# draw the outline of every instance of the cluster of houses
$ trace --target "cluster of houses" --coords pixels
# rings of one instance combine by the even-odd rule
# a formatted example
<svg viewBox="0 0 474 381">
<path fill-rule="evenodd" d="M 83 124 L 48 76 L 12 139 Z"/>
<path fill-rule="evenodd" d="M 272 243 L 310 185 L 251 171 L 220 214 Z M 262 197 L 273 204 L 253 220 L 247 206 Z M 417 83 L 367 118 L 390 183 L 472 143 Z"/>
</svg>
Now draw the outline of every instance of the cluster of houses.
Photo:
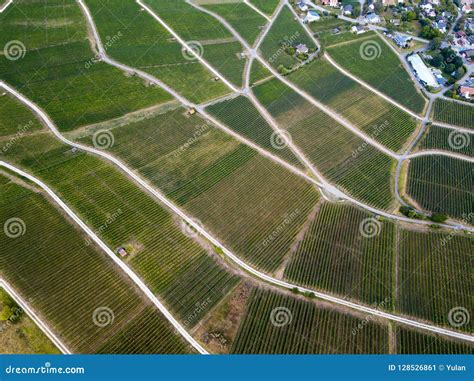
<svg viewBox="0 0 474 381">
<path fill-rule="evenodd" d="M 310 11 L 309 7 L 310 3 L 304 0 L 301 0 L 297 2 L 297 6 L 302 13 L 303 11 L 304 15 L 303 22 L 306 23 L 311 23 L 317 21 L 319 21 L 321 17 L 317 11 L 311 9 Z"/>
</svg>

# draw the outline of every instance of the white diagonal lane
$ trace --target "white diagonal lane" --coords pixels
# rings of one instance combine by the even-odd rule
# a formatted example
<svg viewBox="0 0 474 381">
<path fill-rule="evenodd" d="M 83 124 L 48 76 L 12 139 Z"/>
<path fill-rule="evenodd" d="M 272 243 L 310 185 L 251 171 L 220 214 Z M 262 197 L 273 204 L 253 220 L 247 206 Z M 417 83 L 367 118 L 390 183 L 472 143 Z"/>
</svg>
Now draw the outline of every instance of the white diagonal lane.
<svg viewBox="0 0 474 381">
<path fill-rule="evenodd" d="M 313 292 L 316 297 L 363 312 L 422 329 L 448 336 L 474 342 L 474 338 L 470 335 L 457 332 L 435 326 L 361 305 L 339 298 L 274 278 L 255 269 L 243 261 L 225 247 L 225 245 L 211 235 L 190 216 L 184 212 L 162 194 L 137 175 L 115 157 L 103 151 L 69 141 L 61 135 L 54 124 L 44 112 L 36 105 L 7 85 L 0 82 L 0 86 L 14 95 L 34 111 L 62 142 L 69 145 L 105 158 L 117 166 L 138 184 L 149 192 L 197 231 L 210 242 L 221 249 L 226 256 L 243 269 L 254 276 L 271 284 L 289 289 L 297 288 L 301 292 Z M 70 208 L 43 183 L 39 180 L 19 169 L 5 162 L 0 162 L 0 166 L 4 166 L 22 175 L 41 186 L 83 229 L 137 284 L 164 314 L 180 333 L 202 353 L 207 353 L 187 332 L 174 318 L 140 279 L 129 267 L 116 257 L 114 253 L 99 239 L 91 229 L 78 218 Z"/>
<path fill-rule="evenodd" d="M 0 288 L 4 288 L 7 292 L 15 301 L 28 315 L 36 324 L 43 332 L 55 345 L 63 354 L 73 354 L 64 343 L 53 332 L 45 322 L 37 315 L 33 309 L 8 282 L 4 279 L 0 278 Z"/>
<path fill-rule="evenodd" d="M 162 303 L 158 299 L 135 272 L 116 256 L 114 252 L 71 210 L 47 185 L 37 178 L 27 173 L 21 169 L 3 161 L 0 161 L 0 166 L 8 169 L 33 182 L 42 188 L 68 215 L 112 260 L 121 270 L 125 272 L 147 297 L 161 312 L 165 317 L 183 337 L 190 344 L 201 354 L 209 354 L 184 328 L 172 315 Z M 96 150 L 78 145 L 73 145 L 65 139 L 63 141 L 78 148 L 90 151 L 96 151 Z"/>
</svg>

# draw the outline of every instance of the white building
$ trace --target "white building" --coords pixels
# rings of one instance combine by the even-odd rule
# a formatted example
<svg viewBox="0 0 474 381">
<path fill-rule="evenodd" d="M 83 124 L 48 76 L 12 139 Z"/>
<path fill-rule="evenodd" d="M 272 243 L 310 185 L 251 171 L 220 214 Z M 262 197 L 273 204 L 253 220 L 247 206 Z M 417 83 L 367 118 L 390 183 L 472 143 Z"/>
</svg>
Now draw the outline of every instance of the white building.
<svg viewBox="0 0 474 381">
<path fill-rule="evenodd" d="M 407 59 L 411 65 L 417 78 L 426 86 L 429 86 L 433 88 L 438 88 L 438 83 L 435 77 L 429 67 L 427 67 L 418 54 L 412 54 Z"/>
<path fill-rule="evenodd" d="M 321 20 L 320 19 L 320 16 L 316 11 L 312 10 L 310 10 L 305 17 L 303 21 L 303 22 L 308 23 L 310 23 Z"/>
</svg>

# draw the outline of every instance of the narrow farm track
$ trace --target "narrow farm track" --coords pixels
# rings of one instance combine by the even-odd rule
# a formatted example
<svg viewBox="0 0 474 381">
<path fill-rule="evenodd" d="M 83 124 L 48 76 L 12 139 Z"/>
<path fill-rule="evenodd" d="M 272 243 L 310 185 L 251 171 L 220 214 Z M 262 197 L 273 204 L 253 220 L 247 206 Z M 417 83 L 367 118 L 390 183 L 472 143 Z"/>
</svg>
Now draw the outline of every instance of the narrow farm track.
<svg viewBox="0 0 474 381">
<path fill-rule="evenodd" d="M 172 95 L 178 100 L 188 107 L 193 107 L 207 119 L 220 128 L 240 141 L 259 152 L 264 156 L 270 159 L 296 174 L 301 176 L 314 184 L 319 188 L 340 199 L 345 200 L 371 212 L 391 219 L 428 226 L 432 224 L 429 221 L 415 220 L 402 216 L 394 215 L 367 205 L 347 195 L 335 187 L 328 183 L 326 185 L 314 179 L 285 161 L 279 158 L 242 136 L 236 133 L 207 113 L 202 105 L 195 105 L 190 102 L 168 86 L 164 85 L 160 80 L 151 75 L 127 66 L 116 61 L 108 57 L 100 39 L 96 26 L 88 8 L 82 0 L 78 0 L 89 24 L 92 29 L 99 51 L 101 57 L 104 61 L 129 73 L 136 74 L 147 80 L 160 86 Z M 461 229 L 474 232 L 474 228 L 462 225 L 457 225 L 439 224 L 439 226 L 452 229 Z M 266 34 L 270 30 L 271 24 L 269 23 L 260 38 L 259 44 L 264 39 Z M 4 83 L 4 88 L 8 90 L 21 99 L 23 97 Z M 281 3 L 276 13 L 277 15 L 285 3 Z M 58 135 L 64 139 L 59 133 L 55 127 L 55 135 Z M 121 168 L 127 167 L 123 164 L 121 164 Z M 241 39 L 240 34 L 235 36 Z M 246 47 L 249 46 L 242 40 Z M 33 109 L 38 108 L 35 104 Z M 115 157 L 114 161 L 119 161 Z"/>
<path fill-rule="evenodd" d="M 116 165 L 138 184 L 148 191 L 177 215 L 185 221 L 212 244 L 220 248 L 225 255 L 242 269 L 261 280 L 277 286 L 291 290 L 296 288 L 300 293 L 311 292 L 318 298 L 372 315 L 384 318 L 414 327 L 467 341 L 474 342 L 473 336 L 453 331 L 368 307 L 320 292 L 306 288 L 274 278 L 255 269 L 243 261 L 230 251 L 219 241 L 211 235 L 191 217 L 186 214 L 173 203 L 137 175 L 116 158 L 102 151 L 96 149 L 71 142 L 62 136 L 47 115 L 36 105 L 11 88 L 0 82 L 0 86 L 11 93 L 33 110 L 54 133 L 64 143 L 102 157 Z M 207 354 L 206 350 L 200 346 L 159 301 L 143 282 L 128 266 L 118 259 L 115 255 L 75 213 L 44 183 L 21 170 L 7 163 L 0 161 L 0 165 L 15 172 L 36 183 L 48 193 L 59 205 L 112 259 L 120 268 L 124 270 L 173 325 L 183 337 L 197 349 L 200 353 Z"/>
<path fill-rule="evenodd" d="M 180 95 L 153 76 L 136 69 L 124 65 L 108 57 L 100 39 L 96 26 L 88 8 L 82 0 L 78 0 L 89 24 L 93 31 L 94 37 L 99 50 L 99 54 L 104 61 L 129 73 L 136 74 L 147 80 L 160 86 L 171 94 L 178 100 L 188 107 L 193 107 L 207 119 L 226 132 L 263 155 L 316 185 L 319 188 L 338 198 L 345 200 L 371 212 L 391 219 L 429 226 L 431 224 L 429 221 L 415 220 L 402 216 L 394 215 L 367 205 L 347 195 L 335 187 L 328 183 L 324 184 L 314 179 L 285 161 L 279 158 L 242 136 L 236 133 L 207 113 L 202 105 L 195 105 Z M 474 232 L 473 228 L 462 225 L 454 225 L 440 224 L 439 226 L 450 228 L 467 230 Z M 257 46 L 261 43 L 270 29 L 271 25 L 270 22 L 261 36 Z M 277 15 L 285 3 L 281 3 L 276 13 Z M 242 38 L 237 33 L 235 38 Z M 242 40 L 246 47 L 249 46 Z M 239 94 L 233 93 L 236 97 Z"/>
<path fill-rule="evenodd" d="M 3 13 L 8 7 L 10 5 L 13 3 L 13 0 L 9 0 L 1 7 L 0 8 L 0 13 Z"/>
<path fill-rule="evenodd" d="M 12 165 L 0 160 L 0 166 L 12 171 L 25 178 L 33 182 L 42 188 L 67 214 L 112 260 L 120 269 L 124 271 L 146 296 L 160 311 L 173 326 L 184 338 L 191 345 L 201 354 L 209 354 L 184 328 L 172 315 L 145 284 L 135 272 L 117 257 L 113 251 L 70 209 L 45 183 L 35 177 Z M 85 149 L 85 148 L 75 144 L 76 148 Z M 71 144 L 67 140 L 63 140 L 67 144 Z"/>
<path fill-rule="evenodd" d="M 255 6 L 247 0 L 242 1 L 248 6 L 254 10 L 256 12 L 266 19 L 268 20 L 266 21 L 271 21 L 271 18 L 269 17 L 261 11 Z"/>
<path fill-rule="evenodd" d="M 42 331 L 55 345 L 63 354 L 73 354 L 67 347 L 52 331 L 45 322 L 42 321 L 40 317 L 36 314 L 32 308 L 15 290 L 6 280 L 0 278 L 0 288 L 4 288 L 7 292 L 15 301 L 28 315 Z"/>
</svg>

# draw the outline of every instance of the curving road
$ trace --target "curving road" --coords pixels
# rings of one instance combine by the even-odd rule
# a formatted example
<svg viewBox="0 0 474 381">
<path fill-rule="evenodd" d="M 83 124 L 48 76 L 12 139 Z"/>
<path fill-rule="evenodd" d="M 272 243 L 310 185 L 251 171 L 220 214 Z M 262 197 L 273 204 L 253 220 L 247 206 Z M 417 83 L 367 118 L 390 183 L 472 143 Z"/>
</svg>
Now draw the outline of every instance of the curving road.
<svg viewBox="0 0 474 381">
<path fill-rule="evenodd" d="M 163 195 L 112 155 L 100 150 L 72 142 L 62 136 L 49 118 L 39 107 L 9 86 L 0 82 L 0 86 L 12 94 L 34 111 L 59 139 L 66 144 L 104 158 L 113 163 L 138 184 L 149 192 L 172 211 L 190 225 L 211 243 L 220 248 L 227 257 L 244 270 L 258 278 L 271 284 L 291 290 L 297 288 L 301 293 L 312 292 L 319 298 L 372 315 L 377 316 L 439 334 L 473 342 L 474 337 L 461 333 L 442 328 L 354 303 L 349 301 L 274 278 L 255 269 L 243 261 L 230 251 L 218 240 L 211 235 L 191 217 L 185 213 Z M 185 339 L 201 353 L 206 354 L 206 350 L 200 346 L 167 310 L 147 287 L 140 278 L 105 245 L 85 223 L 81 221 L 69 207 L 45 184 L 38 179 L 7 163 L 0 161 L 0 165 L 12 170 L 37 184 L 45 190 L 53 199 L 111 258 L 142 290 L 146 295 L 159 309 Z"/>
</svg>

